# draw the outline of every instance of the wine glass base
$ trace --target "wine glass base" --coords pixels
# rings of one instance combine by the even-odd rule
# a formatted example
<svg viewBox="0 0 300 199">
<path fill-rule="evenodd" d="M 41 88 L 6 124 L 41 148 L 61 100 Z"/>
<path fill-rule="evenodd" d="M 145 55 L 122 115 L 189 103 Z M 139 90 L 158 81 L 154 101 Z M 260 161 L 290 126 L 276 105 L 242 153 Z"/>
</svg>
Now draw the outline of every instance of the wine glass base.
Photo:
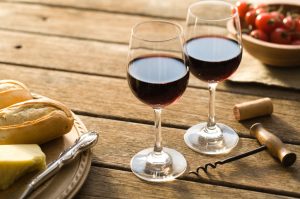
<svg viewBox="0 0 300 199">
<path fill-rule="evenodd" d="M 171 181 L 178 177 L 184 173 L 187 167 L 187 163 L 183 155 L 175 150 L 168 148 L 164 147 L 162 154 L 156 155 L 152 148 L 145 149 L 137 153 L 131 160 L 131 169 L 134 174 L 138 177 L 146 181 L 155 182 L 162 182 Z"/>
<path fill-rule="evenodd" d="M 239 138 L 237 134 L 233 129 L 228 126 L 221 123 L 217 123 L 217 131 L 219 131 L 220 135 L 219 139 L 210 139 L 211 134 L 207 133 L 205 130 L 207 123 L 201 123 L 196 125 L 195 125 L 188 129 L 184 136 L 184 140 L 188 147 L 195 151 L 203 154 L 212 155 L 225 154 L 229 152 L 237 145 Z"/>
</svg>

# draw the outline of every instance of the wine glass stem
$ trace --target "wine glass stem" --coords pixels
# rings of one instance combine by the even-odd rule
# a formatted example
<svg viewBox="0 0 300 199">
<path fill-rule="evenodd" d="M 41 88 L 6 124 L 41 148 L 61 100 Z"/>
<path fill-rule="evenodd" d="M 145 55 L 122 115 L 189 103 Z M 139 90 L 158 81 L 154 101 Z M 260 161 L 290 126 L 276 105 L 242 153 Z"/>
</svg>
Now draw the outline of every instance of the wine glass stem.
<svg viewBox="0 0 300 199">
<path fill-rule="evenodd" d="M 209 111 L 208 116 L 207 129 L 210 130 L 214 130 L 216 129 L 215 112 L 215 95 L 217 84 L 218 83 L 208 83 L 209 95 Z"/>
<path fill-rule="evenodd" d="M 154 148 L 154 152 L 159 153 L 163 152 L 162 151 L 162 143 L 161 126 L 161 114 L 162 110 L 159 108 L 154 108 L 155 122 L 155 132 L 156 136 Z"/>
</svg>

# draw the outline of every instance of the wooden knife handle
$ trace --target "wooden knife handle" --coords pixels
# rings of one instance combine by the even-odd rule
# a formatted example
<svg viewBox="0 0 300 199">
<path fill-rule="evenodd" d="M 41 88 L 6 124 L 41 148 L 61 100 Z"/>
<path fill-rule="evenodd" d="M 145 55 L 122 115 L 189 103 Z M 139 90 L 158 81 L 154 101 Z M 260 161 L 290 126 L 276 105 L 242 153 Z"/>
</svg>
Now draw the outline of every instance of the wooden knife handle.
<svg viewBox="0 0 300 199">
<path fill-rule="evenodd" d="M 291 152 L 285 148 L 285 147 L 281 140 L 276 136 L 264 128 L 261 123 L 257 123 L 253 125 L 252 125 L 250 129 L 250 134 L 256 138 L 261 143 L 259 144 L 265 145 L 272 156 L 278 159 L 279 159 L 283 166 L 288 167 L 292 165 L 296 160 L 296 154 Z"/>
</svg>

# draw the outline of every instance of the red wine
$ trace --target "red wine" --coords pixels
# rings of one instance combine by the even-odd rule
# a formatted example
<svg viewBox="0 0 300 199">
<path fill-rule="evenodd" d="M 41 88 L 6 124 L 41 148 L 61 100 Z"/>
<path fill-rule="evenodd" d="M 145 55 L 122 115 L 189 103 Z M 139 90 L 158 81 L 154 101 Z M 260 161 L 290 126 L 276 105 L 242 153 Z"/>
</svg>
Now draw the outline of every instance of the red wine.
<svg viewBox="0 0 300 199">
<path fill-rule="evenodd" d="M 177 58 L 161 55 L 152 55 L 150 56 L 146 56 L 135 59 L 130 62 L 127 75 L 128 79 L 129 85 L 134 95 L 143 102 L 155 108 L 163 107 L 170 104 L 182 95 L 185 90 L 187 86 L 189 77 L 189 73 L 188 68 L 182 60 Z"/>
<path fill-rule="evenodd" d="M 228 78 L 232 74 L 235 72 L 239 65 L 242 57 L 242 46 L 240 45 L 234 40 L 228 38 L 215 36 L 207 36 L 203 37 L 199 37 L 188 40 L 185 45 L 186 49 L 186 55 L 189 67 L 193 75 L 200 79 L 204 81 L 211 82 L 218 82 Z"/>
</svg>

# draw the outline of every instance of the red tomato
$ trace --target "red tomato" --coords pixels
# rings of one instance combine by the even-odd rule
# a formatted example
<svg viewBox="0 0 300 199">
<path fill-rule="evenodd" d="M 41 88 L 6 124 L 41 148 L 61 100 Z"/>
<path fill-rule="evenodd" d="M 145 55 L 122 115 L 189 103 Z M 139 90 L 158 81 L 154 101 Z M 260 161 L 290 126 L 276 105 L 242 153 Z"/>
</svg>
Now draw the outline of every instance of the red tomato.
<svg viewBox="0 0 300 199">
<path fill-rule="evenodd" d="M 261 30 L 258 29 L 251 31 L 250 35 L 255 38 L 260 40 L 267 41 L 269 40 L 268 35 L 264 32 Z"/>
<path fill-rule="evenodd" d="M 275 21 L 275 24 L 276 28 L 281 27 L 283 28 L 284 27 L 283 20 L 285 17 L 282 13 L 275 11 L 271 12 L 270 15 L 274 17 Z"/>
<path fill-rule="evenodd" d="M 300 32 L 290 32 L 290 33 L 292 40 L 300 40 Z"/>
<path fill-rule="evenodd" d="M 276 28 L 271 34 L 271 42 L 277 43 L 280 44 L 290 44 L 292 39 L 291 40 L 291 36 L 286 29 L 282 28 Z"/>
<path fill-rule="evenodd" d="M 244 18 L 247 11 L 249 10 L 250 4 L 245 1 L 239 0 L 241 1 L 237 1 L 236 6 L 238 10 L 239 16 L 242 18 Z"/>
<path fill-rule="evenodd" d="M 255 9 L 257 15 L 261 14 L 262 13 L 266 13 L 267 11 L 263 8 L 259 8 Z"/>
<path fill-rule="evenodd" d="M 284 26 L 287 30 L 291 31 L 295 30 L 296 26 L 296 21 L 290 16 L 288 16 L 284 18 L 283 21 Z"/>
<path fill-rule="evenodd" d="M 257 16 L 256 11 L 254 10 L 250 10 L 252 11 L 248 11 L 245 16 L 245 19 L 246 23 L 248 26 L 251 25 L 253 29 L 255 26 L 255 20 Z"/>
<path fill-rule="evenodd" d="M 294 45 L 300 45 L 300 40 L 294 40 L 294 42 L 293 40 L 291 44 Z"/>
<path fill-rule="evenodd" d="M 269 13 L 260 13 L 256 18 L 255 24 L 257 28 L 267 33 L 269 33 L 273 31 L 278 25 L 276 19 Z"/>
<path fill-rule="evenodd" d="M 271 12 L 270 14 L 278 20 L 282 21 L 285 17 L 282 13 L 275 11 Z"/>
<path fill-rule="evenodd" d="M 300 33 L 300 19 L 299 17 L 297 21 L 296 19 L 296 30 L 295 31 L 299 33 Z"/>
</svg>

